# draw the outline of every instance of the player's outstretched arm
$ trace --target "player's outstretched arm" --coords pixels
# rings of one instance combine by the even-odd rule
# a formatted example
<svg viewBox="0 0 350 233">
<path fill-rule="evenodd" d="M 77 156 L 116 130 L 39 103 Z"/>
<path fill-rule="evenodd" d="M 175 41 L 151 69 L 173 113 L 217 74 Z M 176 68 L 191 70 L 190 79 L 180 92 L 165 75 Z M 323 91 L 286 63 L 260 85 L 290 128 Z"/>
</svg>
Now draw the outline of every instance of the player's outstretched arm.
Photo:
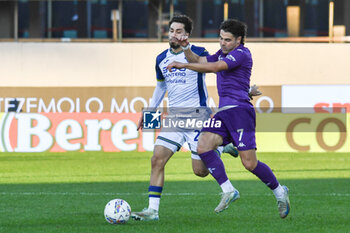
<svg viewBox="0 0 350 233">
<path fill-rule="evenodd" d="M 188 40 L 188 36 L 182 36 L 176 38 L 178 42 L 183 50 L 187 60 L 190 63 L 206 63 L 207 61 L 206 57 L 202 57 L 194 53 L 193 52 L 190 47 L 191 47 L 190 44 Z"/>
<path fill-rule="evenodd" d="M 197 63 L 186 63 L 174 62 L 170 63 L 167 67 L 167 68 L 171 73 L 172 68 L 176 68 L 179 69 L 184 68 L 189 69 L 202 73 L 209 73 L 213 72 L 215 73 L 223 70 L 227 70 L 228 68 L 228 66 L 226 62 L 222 61 L 217 61 L 217 62 Z"/>
<path fill-rule="evenodd" d="M 207 63 L 207 58 L 203 56 L 204 57 L 200 56 L 196 55 L 198 54 L 193 53 L 193 51 L 189 48 L 191 47 L 186 48 L 188 47 L 183 47 L 183 50 L 185 54 L 186 58 L 189 61 L 187 62 L 194 63 Z M 187 45 L 190 46 L 190 44 Z"/>
</svg>

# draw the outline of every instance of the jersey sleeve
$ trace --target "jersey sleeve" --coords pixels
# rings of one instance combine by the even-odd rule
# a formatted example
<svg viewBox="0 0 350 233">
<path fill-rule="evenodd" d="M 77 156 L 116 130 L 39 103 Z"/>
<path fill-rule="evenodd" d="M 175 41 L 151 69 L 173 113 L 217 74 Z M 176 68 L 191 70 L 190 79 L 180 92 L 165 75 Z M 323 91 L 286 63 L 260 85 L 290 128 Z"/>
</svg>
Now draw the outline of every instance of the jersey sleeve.
<svg viewBox="0 0 350 233">
<path fill-rule="evenodd" d="M 153 93 L 153 95 L 150 104 L 149 108 L 157 108 L 163 99 L 167 89 L 166 87 L 166 83 L 165 82 L 161 82 L 157 81 L 157 85 Z"/>
<path fill-rule="evenodd" d="M 222 60 L 227 63 L 229 70 L 232 69 L 233 69 L 239 66 L 246 60 L 247 56 L 242 49 L 237 49 L 232 51 Z"/>
<path fill-rule="evenodd" d="M 209 54 L 207 50 L 203 47 L 199 47 L 192 45 L 191 48 L 192 52 L 198 55 L 199 56 L 209 56 Z"/>
<path fill-rule="evenodd" d="M 160 69 L 158 64 L 157 63 L 155 68 L 156 70 L 156 75 L 157 81 L 160 81 L 161 82 L 165 80 L 165 79 Z"/>
<path fill-rule="evenodd" d="M 165 51 L 161 53 L 161 54 L 157 56 L 156 61 L 155 69 L 156 71 L 156 75 L 157 81 L 164 81 L 165 79 L 162 73 L 160 68 L 159 67 L 160 64 L 162 60 L 166 58 L 167 49 L 166 51 L 165 49 Z"/>
<path fill-rule="evenodd" d="M 218 61 L 219 56 L 220 52 L 220 50 L 218 50 L 214 55 L 210 55 L 206 57 L 208 62 L 214 62 Z"/>
</svg>

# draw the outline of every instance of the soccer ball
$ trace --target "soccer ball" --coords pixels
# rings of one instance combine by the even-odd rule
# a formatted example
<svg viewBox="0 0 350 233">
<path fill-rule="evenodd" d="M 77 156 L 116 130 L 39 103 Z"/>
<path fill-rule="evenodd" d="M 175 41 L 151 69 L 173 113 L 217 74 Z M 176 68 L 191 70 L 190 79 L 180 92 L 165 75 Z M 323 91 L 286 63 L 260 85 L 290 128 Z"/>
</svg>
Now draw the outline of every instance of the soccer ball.
<svg viewBox="0 0 350 233">
<path fill-rule="evenodd" d="M 107 222 L 111 224 L 121 224 L 126 223 L 129 219 L 131 214 L 131 210 L 130 206 L 125 200 L 119 199 L 113 199 L 106 204 L 104 211 L 104 216 Z"/>
</svg>

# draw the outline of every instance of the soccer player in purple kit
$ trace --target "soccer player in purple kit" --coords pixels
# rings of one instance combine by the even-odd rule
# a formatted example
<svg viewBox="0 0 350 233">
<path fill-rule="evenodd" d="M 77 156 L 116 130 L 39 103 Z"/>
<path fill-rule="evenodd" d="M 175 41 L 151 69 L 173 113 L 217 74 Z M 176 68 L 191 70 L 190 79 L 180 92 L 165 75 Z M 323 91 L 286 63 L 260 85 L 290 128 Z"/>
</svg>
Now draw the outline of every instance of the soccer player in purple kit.
<svg viewBox="0 0 350 233">
<path fill-rule="evenodd" d="M 217 213 L 227 209 L 230 203 L 240 198 L 238 190 L 234 188 L 227 176 L 224 165 L 214 150 L 219 146 L 227 144 L 231 142 L 237 147 L 242 163 L 246 169 L 254 174 L 273 191 L 276 198 L 280 217 L 284 218 L 289 214 L 290 208 L 290 204 L 288 194 L 288 187 L 280 185 L 272 171 L 266 164 L 258 160 L 256 155 L 255 126 L 256 117 L 254 108 L 250 101 L 249 94 L 250 77 L 253 63 L 250 51 L 244 45 L 247 27 L 243 22 L 233 19 L 229 19 L 221 23 L 220 30 L 220 47 L 222 48 L 213 55 L 204 57 L 196 55 L 189 49 L 190 45 L 187 36 L 177 38 L 184 52 L 189 63 L 173 62 L 167 66 L 169 71 L 173 68 L 183 69 L 184 68 L 203 73 L 213 72 L 217 73 L 217 86 L 219 97 L 219 110 L 214 116 L 212 120 L 217 121 L 221 121 L 221 127 L 206 127 L 202 129 L 199 140 L 197 150 L 198 154 L 212 175 L 220 185 L 223 191 L 220 203 L 215 209 Z"/>
</svg>

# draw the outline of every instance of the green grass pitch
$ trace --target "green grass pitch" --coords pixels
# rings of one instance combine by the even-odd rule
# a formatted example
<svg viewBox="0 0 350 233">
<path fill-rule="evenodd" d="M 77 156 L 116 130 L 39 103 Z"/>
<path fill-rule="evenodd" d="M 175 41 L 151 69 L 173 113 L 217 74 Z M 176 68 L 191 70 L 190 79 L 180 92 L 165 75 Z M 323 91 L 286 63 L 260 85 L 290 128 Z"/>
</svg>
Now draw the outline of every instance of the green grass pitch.
<svg viewBox="0 0 350 233">
<path fill-rule="evenodd" d="M 123 198 L 130 204 L 133 211 L 139 211 L 148 205 L 147 193 L 149 178 L 151 153 L 124 152 L 116 153 L 75 153 L 44 153 L 38 154 L 0 153 L 0 232 L 91 232 L 95 233 L 106 232 L 160 232 L 164 233 L 175 232 L 187 233 L 250 232 L 350 232 L 350 155 L 343 153 L 259 153 L 257 157 L 272 168 L 280 182 L 290 188 L 291 214 L 285 219 L 279 218 L 275 199 L 271 191 L 252 174 L 244 170 L 239 159 L 235 159 L 227 155 L 222 156 L 230 179 L 241 194 L 241 199 L 230 205 L 230 209 L 215 215 L 214 210 L 220 199 L 219 194 L 221 190 L 212 177 L 200 178 L 192 174 L 190 154 L 185 152 L 176 153 L 166 166 L 165 184 L 160 207 L 160 222 L 143 222 L 130 220 L 125 225 L 111 225 L 106 222 L 103 215 L 104 206 L 110 199 Z"/>
</svg>

